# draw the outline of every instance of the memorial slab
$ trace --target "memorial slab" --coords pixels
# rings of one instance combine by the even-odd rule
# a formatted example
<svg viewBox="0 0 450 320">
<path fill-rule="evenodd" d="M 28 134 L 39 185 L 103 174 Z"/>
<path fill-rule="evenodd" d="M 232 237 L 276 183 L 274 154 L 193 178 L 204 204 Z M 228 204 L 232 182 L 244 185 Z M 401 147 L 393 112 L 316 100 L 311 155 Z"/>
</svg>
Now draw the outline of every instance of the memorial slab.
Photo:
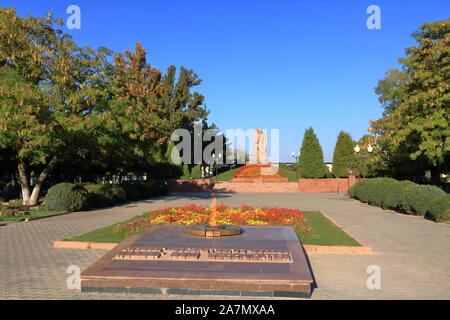
<svg viewBox="0 0 450 320">
<path fill-rule="evenodd" d="M 290 297 L 310 298 L 313 277 L 303 249 L 292 227 L 273 226 L 255 227 L 242 227 L 242 233 L 236 236 L 220 237 L 201 237 L 190 234 L 187 226 L 156 225 L 141 233 L 124 240 L 81 274 L 81 292 L 133 292 L 171 294 L 189 294 L 255 296 Z"/>
</svg>

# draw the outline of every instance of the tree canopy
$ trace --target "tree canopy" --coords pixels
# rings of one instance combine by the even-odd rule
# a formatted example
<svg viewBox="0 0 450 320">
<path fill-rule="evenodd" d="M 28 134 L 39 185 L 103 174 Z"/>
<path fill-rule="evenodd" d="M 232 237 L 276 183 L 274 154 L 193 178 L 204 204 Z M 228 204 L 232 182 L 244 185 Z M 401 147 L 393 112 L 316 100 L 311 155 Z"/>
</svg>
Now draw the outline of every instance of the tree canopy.
<svg viewBox="0 0 450 320">
<path fill-rule="evenodd" d="M 413 174 L 430 170 L 434 179 L 439 179 L 439 174 L 450 170 L 450 17 L 449 19 L 432 23 L 425 23 L 412 35 L 417 42 L 416 46 L 406 49 L 406 57 L 399 59 L 402 66 L 401 70 L 394 69 L 387 72 L 385 78 L 379 81 L 376 93 L 380 95 L 379 99 L 384 108 L 383 118 L 371 122 L 371 129 L 377 138 L 377 142 L 382 152 L 382 157 L 392 171 L 399 174 Z"/>
<path fill-rule="evenodd" d="M 206 119 L 208 112 L 204 104 L 204 96 L 192 90 L 202 82 L 193 71 L 182 67 L 177 78 L 175 66 L 170 66 L 165 75 L 147 62 L 146 52 L 140 43 L 136 43 L 135 50 L 116 54 L 105 48 L 79 47 L 71 38 L 59 29 L 63 22 L 49 14 L 41 18 L 31 16 L 21 17 L 17 15 L 14 8 L 0 8 L 0 149 L 8 149 L 11 153 L 10 159 L 16 160 L 24 204 L 35 204 L 43 183 L 52 172 L 58 173 L 62 168 L 54 168 L 66 161 L 77 163 L 76 168 L 87 174 L 94 168 L 102 173 L 125 173 L 129 170 L 142 173 L 155 163 L 163 161 L 171 132 L 176 128 L 188 128 L 193 122 Z M 36 178 L 35 187 L 31 190 L 31 174 Z"/>
</svg>

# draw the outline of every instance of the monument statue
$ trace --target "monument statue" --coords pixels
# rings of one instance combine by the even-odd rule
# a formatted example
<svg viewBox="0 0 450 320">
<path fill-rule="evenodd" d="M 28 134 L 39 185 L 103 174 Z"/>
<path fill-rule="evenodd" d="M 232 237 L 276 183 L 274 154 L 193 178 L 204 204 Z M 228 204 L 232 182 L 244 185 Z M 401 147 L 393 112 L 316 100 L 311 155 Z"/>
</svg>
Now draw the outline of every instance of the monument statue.
<svg viewBox="0 0 450 320">
<path fill-rule="evenodd" d="M 265 133 L 264 133 L 262 128 L 257 128 L 254 135 L 253 157 L 253 162 L 256 164 L 266 164 L 267 162 L 267 139 Z"/>
</svg>

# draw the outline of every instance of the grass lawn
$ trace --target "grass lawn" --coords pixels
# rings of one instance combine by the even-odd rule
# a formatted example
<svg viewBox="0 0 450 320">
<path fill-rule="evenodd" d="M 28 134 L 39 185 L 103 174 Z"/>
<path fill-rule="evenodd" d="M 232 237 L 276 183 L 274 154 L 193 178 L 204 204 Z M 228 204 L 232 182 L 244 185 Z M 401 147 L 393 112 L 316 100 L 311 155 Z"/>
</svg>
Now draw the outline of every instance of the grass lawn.
<svg viewBox="0 0 450 320">
<path fill-rule="evenodd" d="M 357 241 L 333 223 L 320 212 L 304 212 L 307 223 L 313 230 L 312 234 L 306 238 L 302 238 L 299 234 L 299 238 L 303 244 L 310 245 L 342 246 L 362 246 Z"/>
<path fill-rule="evenodd" d="M 18 221 L 27 219 L 31 218 L 35 218 L 45 216 L 65 212 L 63 211 L 48 211 L 48 210 L 44 208 L 39 208 L 41 209 L 33 210 L 29 210 L 30 214 L 25 216 L 0 216 L 0 221 Z"/>
<path fill-rule="evenodd" d="M 279 172 L 281 175 L 282 176 L 289 179 L 289 182 L 296 182 L 297 180 L 297 173 L 294 171 L 290 170 L 280 167 L 279 170 Z"/>
<path fill-rule="evenodd" d="M 211 178 L 214 181 L 229 181 L 233 176 L 233 174 L 241 167 L 238 167 L 224 172 Z"/>
<path fill-rule="evenodd" d="M 312 232 L 305 238 L 298 234 L 299 238 L 303 244 L 312 245 L 344 246 L 361 246 L 357 241 L 335 225 L 323 215 L 319 212 L 304 212 L 308 225 L 312 228 Z M 64 240 L 71 241 L 102 242 L 103 243 L 119 243 L 130 235 L 122 233 L 116 233 L 112 230 L 115 225 L 111 225 L 76 237 L 70 238 Z M 150 212 L 145 214 L 131 218 L 120 223 L 121 224 L 140 218 L 149 216 Z"/>
</svg>

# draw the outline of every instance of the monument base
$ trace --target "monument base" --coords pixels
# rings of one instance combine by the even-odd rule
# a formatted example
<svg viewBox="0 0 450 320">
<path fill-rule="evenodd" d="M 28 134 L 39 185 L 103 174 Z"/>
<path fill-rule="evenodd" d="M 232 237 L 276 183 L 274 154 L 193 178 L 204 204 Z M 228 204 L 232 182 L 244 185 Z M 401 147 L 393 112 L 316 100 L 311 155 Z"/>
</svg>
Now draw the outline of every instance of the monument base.
<svg viewBox="0 0 450 320">
<path fill-rule="evenodd" d="M 292 227 L 242 227 L 242 234 L 231 237 L 200 237 L 186 233 L 188 226 L 159 225 L 150 228 L 142 233 L 126 239 L 81 274 L 81 292 L 119 292 L 165 294 L 286 297 L 309 298 L 313 279 L 304 251 Z"/>
</svg>

